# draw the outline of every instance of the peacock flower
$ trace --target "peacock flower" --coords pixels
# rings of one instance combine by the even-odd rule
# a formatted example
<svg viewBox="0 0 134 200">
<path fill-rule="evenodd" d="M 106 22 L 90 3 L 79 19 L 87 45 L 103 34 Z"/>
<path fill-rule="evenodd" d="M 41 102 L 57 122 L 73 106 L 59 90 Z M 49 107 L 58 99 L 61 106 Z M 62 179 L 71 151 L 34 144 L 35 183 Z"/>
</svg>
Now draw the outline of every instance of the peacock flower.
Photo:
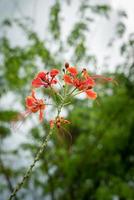
<svg viewBox="0 0 134 200">
<path fill-rule="evenodd" d="M 59 71 L 60 70 L 54 69 L 53 69 L 49 72 L 39 72 L 35 78 L 34 78 L 32 82 L 32 86 L 36 88 L 43 87 L 47 88 L 52 86 L 52 85 L 57 83 L 57 79 L 55 77 L 58 75 Z"/>
<path fill-rule="evenodd" d="M 31 113 L 35 113 L 39 111 L 39 119 L 41 123 L 43 119 L 43 113 L 45 109 L 46 105 L 44 103 L 42 99 L 37 99 L 35 96 L 35 92 L 36 91 L 32 90 L 32 94 L 31 96 L 27 96 L 25 101 L 26 103 L 26 107 L 28 112 Z"/>
<path fill-rule="evenodd" d="M 108 78 L 100 75 L 89 75 L 89 74 L 85 68 L 79 73 L 78 72 L 76 68 L 77 67 L 70 67 L 68 63 L 65 64 L 66 72 L 63 77 L 63 79 L 65 83 L 66 84 L 71 85 L 80 91 L 80 93 L 86 93 L 87 97 L 94 100 L 95 99 L 97 98 L 97 93 L 93 91 L 93 87 L 94 88 L 96 84 L 96 80 L 110 81 L 114 80 L 112 78 Z"/>
</svg>

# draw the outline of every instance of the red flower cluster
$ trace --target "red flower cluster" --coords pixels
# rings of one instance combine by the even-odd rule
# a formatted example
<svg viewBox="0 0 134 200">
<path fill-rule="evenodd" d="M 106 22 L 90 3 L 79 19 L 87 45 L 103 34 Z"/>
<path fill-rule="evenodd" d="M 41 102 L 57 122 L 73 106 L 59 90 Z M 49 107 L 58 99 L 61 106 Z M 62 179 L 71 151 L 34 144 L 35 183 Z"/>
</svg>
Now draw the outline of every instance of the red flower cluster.
<svg viewBox="0 0 134 200">
<path fill-rule="evenodd" d="M 95 85 L 95 81 L 89 76 L 86 70 L 87 69 L 83 69 L 83 70 L 80 75 L 75 67 L 68 67 L 66 71 L 66 73 L 63 78 L 66 84 L 69 84 L 73 86 L 79 90 L 85 92 L 89 98 L 94 99 L 97 97 L 97 93 L 92 90 L 92 89 Z"/>
<path fill-rule="evenodd" d="M 55 78 L 56 76 L 59 72 L 59 70 L 55 69 L 53 69 L 49 72 L 39 72 L 35 78 L 33 79 L 32 84 L 33 87 L 37 88 L 42 86 L 46 88 L 51 87 L 51 85 L 55 84 L 57 83 L 57 79 Z"/>
<path fill-rule="evenodd" d="M 105 81 L 112 81 L 112 79 L 97 75 L 92 76 L 88 74 L 87 70 L 85 68 L 80 72 L 78 72 L 77 68 L 71 66 L 67 63 L 66 62 L 65 66 L 63 78 L 62 80 L 63 80 L 65 84 L 70 85 L 74 87 L 74 90 L 70 93 L 68 93 L 65 89 L 63 93 L 66 91 L 66 95 L 64 94 L 62 95 L 60 92 L 56 91 L 54 95 L 56 95 L 60 97 L 61 101 L 58 106 L 62 106 L 63 108 L 63 101 L 67 101 L 63 98 L 67 98 L 68 95 L 72 95 L 74 96 L 80 93 L 85 93 L 89 98 L 93 100 L 97 98 L 97 93 L 92 89 L 95 87 L 96 83 L 96 79 L 102 79 Z M 55 69 L 53 69 L 49 72 L 45 72 L 43 71 L 38 73 L 36 77 L 33 79 L 32 84 L 33 87 L 38 88 L 40 87 L 49 88 L 55 91 L 52 86 L 56 84 L 58 81 L 56 77 L 59 73 L 59 70 Z M 32 91 L 32 95 L 27 97 L 26 100 L 26 109 L 27 107 L 26 113 L 35 113 L 39 111 L 39 120 L 42 121 L 43 119 L 43 113 L 46 107 L 45 102 L 44 104 L 43 99 L 38 99 L 35 97 L 35 93 L 36 92 Z M 62 124 L 65 124 L 70 122 L 66 120 L 58 115 L 55 120 L 51 120 L 50 124 L 50 128 L 56 125 L 58 129 Z M 61 86 L 63 84 L 59 82 Z"/>
<path fill-rule="evenodd" d="M 73 86 L 77 89 L 82 92 L 85 92 L 87 96 L 88 97 L 92 99 L 96 99 L 97 95 L 97 93 L 93 91 L 93 87 L 96 85 L 95 80 L 95 79 L 99 78 L 103 79 L 107 81 L 111 81 L 113 79 L 97 75 L 95 76 L 90 76 L 85 68 L 80 72 L 82 73 L 78 73 L 78 72 L 76 68 L 77 67 L 71 67 L 68 65 L 70 64 L 66 65 L 66 73 L 65 73 L 63 78 L 66 84 L 72 85 Z"/>
<path fill-rule="evenodd" d="M 39 111 L 39 119 L 41 123 L 43 119 L 43 113 L 46 107 L 45 103 L 44 103 L 43 99 L 37 99 L 35 96 L 35 92 L 36 91 L 32 90 L 32 94 L 31 96 L 27 96 L 26 99 L 26 106 L 27 110 L 26 111 L 23 115 L 23 117 L 29 115 L 27 114 L 35 113 Z M 55 78 L 56 76 L 59 72 L 59 70 L 55 69 L 53 69 L 49 72 L 39 72 L 35 78 L 33 79 L 32 84 L 33 87 L 37 88 L 42 86 L 46 88 L 51 87 L 52 87 L 52 85 L 57 83 L 57 79 Z"/>
</svg>

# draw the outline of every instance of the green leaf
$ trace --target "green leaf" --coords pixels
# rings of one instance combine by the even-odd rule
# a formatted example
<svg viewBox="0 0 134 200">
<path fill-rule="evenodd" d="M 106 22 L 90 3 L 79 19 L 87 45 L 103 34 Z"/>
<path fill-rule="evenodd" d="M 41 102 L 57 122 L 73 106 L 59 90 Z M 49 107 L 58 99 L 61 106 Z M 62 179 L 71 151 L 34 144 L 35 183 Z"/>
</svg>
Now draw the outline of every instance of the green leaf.
<svg viewBox="0 0 134 200">
<path fill-rule="evenodd" d="M 106 16 L 107 17 L 109 17 L 109 12 L 111 11 L 111 7 L 110 6 L 106 4 L 104 4 L 100 5 L 90 6 L 91 9 L 94 13 Z"/>
<path fill-rule="evenodd" d="M 7 110 L 3 110 L 5 111 L 0 111 L 0 121 L 6 122 L 10 122 L 16 118 L 17 118 L 17 117 L 19 113 L 17 111 Z"/>
<path fill-rule="evenodd" d="M 3 126 L 0 126 L 0 137 L 3 138 L 7 137 L 10 133 L 10 129 Z"/>
</svg>

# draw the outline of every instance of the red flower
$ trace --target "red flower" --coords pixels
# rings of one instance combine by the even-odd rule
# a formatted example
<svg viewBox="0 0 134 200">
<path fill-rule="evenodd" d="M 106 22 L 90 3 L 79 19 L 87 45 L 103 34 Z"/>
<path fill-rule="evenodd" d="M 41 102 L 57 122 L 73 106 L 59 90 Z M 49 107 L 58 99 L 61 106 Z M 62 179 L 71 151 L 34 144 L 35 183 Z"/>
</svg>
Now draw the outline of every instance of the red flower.
<svg viewBox="0 0 134 200">
<path fill-rule="evenodd" d="M 29 113 L 35 113 L 39 111 L 39 120 L 42 121 L 43 119 L 43 112 L 46 106 L 45 105 L 42 99 L 38 99 L 35 97 L 35 93 L 36 92 L 32 91 L 32 95 L 27 97 L 26 99 L 26 103 L 27 111 L 29 111 Z"/>
<path fill-rule="evenodd" d="M 77 78 L 77 73 L 79 72 L 76 72 L 76 74 L 74 69 L 76 68 L 73 68 L 73 70 L 72 69 L 70 66 L 69 68 L 66 69 L 70 69 L 71 68 L 71 69 L 70 71 L 74 71 L 72 72 L 74 73 L 66 74 L 65 74 L 63 78 L 66 84 L 70 84 L 77 88 L 79 90 L 85 90 L 93 87 L 94 85 L 95 87 L 95 82 L 88 74 L 88 76 L 86 75 L 82 76 L 82 73 L 80 78 Z"/>
<path fill-rule="evenodd" d="M 42 86 L 46 88 L 50 86 L 50 88 L 52 84 L 56 84 L 57 83 L 57 79 L 55 77 L 59 72 L 59 70 L 55 69 L 53 69 L 49 72 L 42 72 L 38 73 L 36 77 L 34 78 L 32 82 L 32 87 L 33 85 L 36 89 L 37 88 Z"/>
<path fill-rule="evenodd" d="M 41 86 L 48 87 L 48 83 L 46 82 L 47 80 L 47 73 L 45 72 L 39 72 L 35 78 L 34 80 L 33 78 L 32 85 L 33 86 L 36 88 L 41 87 Z"/>
<path fill-rule="evenodd" d="M 94 76 L 89 75 L 86 69 L 84 68 L 81 73 L 78 74 L 78 72 L 76 68 L 74 67 L 67 66 L 69 67 L 66 68 L 67 72 L 64 76 L 63 78 L 66 84 L 69 84 L 73 86 L 80 91 L 81 91 L 80 93 L 84 92 L 88 95 L 86 96 L 92 99 L 96 99 L 97 97 L 97 93 L 92 90 L 92 89 L 96 84 L 96 79 L 100 79 L 106 81 L 110 81 L 114 80 L 112 78 L 108 78 L 100 75 L 92 75 Z"/>
<path fill-rule="evenodd" d="M 65 74 L 63 78 L 66 84 L 69 84 L 73 86 L 82 92 L 86 93 L 88 98 L 92 99 L 96 99 L 97 97 L 97 93 L 90 89 L 92 89 L 95 85 L 95 83 L 94 79 L 90 76 L 89 75 L 86 69 L 83 69 L 82 72 L 78 78 L 77 74 L 78 75 L 77 69 L 76 71 L 76 68 L 72 67 L 68 67 L 67 70 L 69 73 L 70 74 Z"/>
</svg>

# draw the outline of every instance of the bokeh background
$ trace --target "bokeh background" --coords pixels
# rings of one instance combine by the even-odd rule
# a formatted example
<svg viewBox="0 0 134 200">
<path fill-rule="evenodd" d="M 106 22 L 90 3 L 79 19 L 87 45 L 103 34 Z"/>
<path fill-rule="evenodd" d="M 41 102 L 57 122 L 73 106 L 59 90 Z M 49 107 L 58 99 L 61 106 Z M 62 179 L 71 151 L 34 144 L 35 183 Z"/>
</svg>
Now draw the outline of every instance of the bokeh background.
<svg viewBox="0 0 134 200">
<path fill-rule="evenodd" d="M 65 62 L 69 62 L 72 66 L 87 67 L 90 72 L 114 77 L 117 81 L 119 85 L 109 84 L 98 85 L 97 91 L 99 95 L 98 100 L 93 102 L 82 98 L 73 99 L 74 104 L 66 108 L 62 114 L 72 122 L 67 131 L 72 135 L 72 143 L 66 136 L 63 140 L 59 140 L 56 132 L 53 136 L 40 160 L 34 170 L 31 177 L 17 195 L 16 200 L 22 199 L 27 200 L 134 200 L 134 22 L 134 2 L 130 0 L 39 0 L 0 0 L 0 200 L 6 200 L 16 184 L 21 178 L 33 159 L 42 139 L 48 133 L 48 122 L 56 111 L 53 107 L 46 111 L 44 121 L 41 125 L 36 114 L 27 118 L 22 122 L 18 122 L 15 129 L 11 125 L 17 114 L 25 111 L 25 97 L 31 92 L 31 81 L 38 71 L 53 68 L 63 68 Z M 39 95 L 42 96 L 41 89 Z"/>
</svg>

